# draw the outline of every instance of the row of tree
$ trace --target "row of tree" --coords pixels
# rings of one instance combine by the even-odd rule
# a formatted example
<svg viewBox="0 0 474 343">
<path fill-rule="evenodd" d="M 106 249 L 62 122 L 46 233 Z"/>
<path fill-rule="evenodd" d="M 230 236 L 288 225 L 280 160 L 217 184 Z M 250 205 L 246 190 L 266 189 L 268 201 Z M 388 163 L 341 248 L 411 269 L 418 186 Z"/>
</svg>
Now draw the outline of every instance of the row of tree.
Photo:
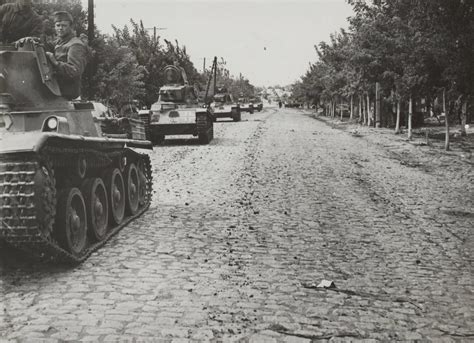
<svg viewBox="0 0 474 343">
<path fill-rule="evenodd" d="M 356 14 L 349 18 L 349 29 L 331 35 L 330 43 L 323 42 L 315 47 L 319 58 L 293 88 L 294 95 L 301 100 L 318 106 L 322 105 L 328 114 L 334 115 L 341 103 L 346 103 L 352 117 L 358 114 L 360 121 L 369 125 L 384 126 L 395 126 L 397 133 L 403 119 L 411 131 L 412 115 L 422 108 L 432 114 L 446 114 L 446 126 L 449 131 L 448 118 L 460 120 L 463 131 L 467 121 L 470 99 L 474 91 L 474 2 L 470 0 L 347 0 Z"/>
<path fill-rule="evenodd" d="M 164 39 L 144 27 L 143 22 L 137 22 L 131 19 L 129 25 L 122 28 L 113 27 L 113 35 L 101 34 L 96 28 L 94 39 L 89 44 L 89 58 L 88 65 L 83 77 L 83 85 L 82 94 L 85 99 L 101 101 L 117 110 L 128 104 L 138 101 L 141 106 L 149 106 L 157 100 L 159 88 L 163 85 L 164 79 L 163 70 L 166 65 L 177 63 L 185 70 L 189 83 L 195 86 L 197 94 L 205 90 L 209 72 L 199 73 L 192 63 L 184 45 L 180 45 L 178 41 L 172 42 Z M 55 11 L 62 10 L 69 11 L 75 19 L 75 27 L 78 35 L 87 32 L 87 14 L 80 3 L 58 3 L 35 4 L 35 10 L 44 18 L 45 40 L 54 40 L 54 28 L 52 15 Z M 233 92 L 235 96 L 253 94 L 254 88 L 247 79 L 233 77 L 222 63 L 219 69 L 218 82 L 224 85 Z"/>
</svg>

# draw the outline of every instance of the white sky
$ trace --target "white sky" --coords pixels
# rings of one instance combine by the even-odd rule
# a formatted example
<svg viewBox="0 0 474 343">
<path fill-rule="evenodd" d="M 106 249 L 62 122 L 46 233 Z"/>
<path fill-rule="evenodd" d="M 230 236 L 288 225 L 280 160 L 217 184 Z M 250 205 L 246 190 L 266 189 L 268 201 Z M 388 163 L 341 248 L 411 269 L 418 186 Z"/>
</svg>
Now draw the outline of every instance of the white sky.
<svg viewBox="0 0 474 343">
<path fill-rule="evenodd" d="M 202 70 L 204 56 L 208 67 L 212 62 L 213 56 L 223 57 L 227 62 L 227 67 L 234 76 L 240 73 L 256 86 L 287 85 L 299 79 L 308 70 L 308 63 L 316 60 L 314 45 L 322 41 L 328 41 L 330 34 L 342 28 L 347 28 L 347 17 L 352 15 L 352 8 L 343 0 L 296 0 L 292 1 L 270 0 L 183 0 L 177 1 L 160 0 L 95 0 L 96 25 L 102 33 L 112 33 L 112 23 L 120 28 L 129 23 L 130 17 L 136 21 L 143 20 L 145 27 L 158 27 L 167 29 L 157 31 L 161 37 L 173 41 L 177 39 L 181 45 L 185 45 L 193 63 L 198 70 Z M 87 9 L 87 1 L 83 1 L 85 6 Z"/>
</svg>

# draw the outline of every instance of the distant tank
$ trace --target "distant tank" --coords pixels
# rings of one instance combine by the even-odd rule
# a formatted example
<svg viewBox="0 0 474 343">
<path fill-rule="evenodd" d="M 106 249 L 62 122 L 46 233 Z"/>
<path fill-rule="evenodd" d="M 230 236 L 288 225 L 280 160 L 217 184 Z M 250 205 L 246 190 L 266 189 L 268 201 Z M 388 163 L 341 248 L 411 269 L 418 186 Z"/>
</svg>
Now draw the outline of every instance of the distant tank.
<svg viewBox="0 0 474 343">
<path fill-rule="evenodd" d="M 234 102 L 232 95 L 229 93 L 225 87 L 218 87 L 213 97 L 213 102 L 210 104 L 213 109 L 214 118 L 230 118 L 237 122 L 241 120 L 241 111 L 240 107 L 238 103 Z"/>
<path fill-rule="evenodd" d="M 164 72 L 166 79 L 166 84 L 160 88 L 158 101 L 152 105 L 150 109 L 151 113 L 150 120 L 148 124 L 149 138 L 154 144 L 158 144 L 162 143 L 167 135 L 190 135 L 197 136 L 202 144 L 208 144 L 213 138 L 213 117 L 211 107 L 200 107 L 195 92 L 194 87 L 188 85 L 186 75 L 183 69 L 174 65 L 165 66 Z"/>
<path fill-rule="evenodd" d="M 260 97 L 255 97 L 257 96 L 250 98 L 250 102 L 253 106 L 254 110 L 257 110 L 259 112 L 263 110 L 263 103 Z"/>
<path fill-rule="evenodd" d="M 144 140 L 143 125 L 141 134 L 129 124 L 123 133 L 111 133 L 115 138 L 107 137 L 108 122 L 95 120 L 92 114 L 93 106 L 88 102 L 67 101 L 61 94 L 42 47 L 25 43 L 25 47 L 17 49 L 12 46 L 0 46 L 0 167 L 0 239 L 38 258 L 69 263 L 78 263 L 84 260 L 120 229 L 145 211 L 151 205 L 152 179 L 149 156 L 131 148 L 152 149 L 151 142 Z"/>
<path fill-rule="evenodd" d="M 254 112 L 254 106 L 252 102 L 248 99 L 244 97 L 240 97 L 238 100 L 239 105 L 242 112 L 247 112 L 251 114 L 255 113 Z"/>
</svg>

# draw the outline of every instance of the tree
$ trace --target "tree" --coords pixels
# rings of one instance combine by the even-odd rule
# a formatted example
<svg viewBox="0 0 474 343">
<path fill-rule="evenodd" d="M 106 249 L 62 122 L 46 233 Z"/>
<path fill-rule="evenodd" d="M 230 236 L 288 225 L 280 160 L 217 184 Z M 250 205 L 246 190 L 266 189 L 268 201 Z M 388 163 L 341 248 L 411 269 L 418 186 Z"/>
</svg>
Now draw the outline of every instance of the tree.
<svg viewBox="0 0 474 343">
<path fill-rule="evenodd" d="M 120 109 L 124 105 L 131 102 L 135 99 L 139 98 L 145 94 L 145 82 L 144 84 L 145 71 L 144 67 L 140 66 L 134 54 L 130 48 L 126 46 L 119 46 L 115 40 L 105 38 L 103 47 L 98 52 L 100 62 L 92 83 L 95 85 L 92 91 L 95 97 L 106 102 L 107 105 L 113 105 L 116 109 Z"/>
</svg>

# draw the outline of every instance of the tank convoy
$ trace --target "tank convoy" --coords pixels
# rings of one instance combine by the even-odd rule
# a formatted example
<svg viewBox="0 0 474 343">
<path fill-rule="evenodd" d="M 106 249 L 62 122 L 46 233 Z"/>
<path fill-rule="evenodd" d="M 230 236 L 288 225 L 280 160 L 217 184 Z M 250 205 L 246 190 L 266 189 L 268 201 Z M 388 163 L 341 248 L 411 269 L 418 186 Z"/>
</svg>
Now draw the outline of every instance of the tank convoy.
<svg viewBox="0 0 474 343">
<path fill-rule="evenodd" d="M 232 96 L 225 87 L 218 87 L 213 97 L 213 102 L 210 104 L 214 112 L 214 119 L 223 118 L 230 118 L 236 122 L 241 121 L 241 110 L 239 104 L 234 101 Z"/>
<path fill-rule="evenodd" d="M 19 49 L 9 45 L 0 47 L 0 160 L 0 239 L 38 258 L 69 263 L 80 263 L 122 228 L 145 211 L 150 205 L 152 189 L 152 176 L 149 156 L 135 149 L 152 149 L 151 142 L 144 140 L 143 124 L 139 130 L 129 123 L 125 131 L 119 134 L 110 130 L 108 123 L 94 120 L 92 103 L 66 100 L 61 94 L 42 46 L 29 43 Z"/>
<path fill-rule="evenodd" d="M 207 145 L 213 138 L 214 133 L 213 128 L 213 123 L 214 119 L 212 110 L 209 106 L 203 107 L 199 106 L 197 97 L 194 88 L 188 84 L 186 75 L 184 69 L 174 65 L 168 65 L 164 69 L 166 84 L 160 88 L 158 101 L 151 106 L 149 120 L 147 124 L 149 139 L 155 144 L 163 143 L 167 135 L 190 135 L 197 136 L 200 142 Z"/>
</svg>

